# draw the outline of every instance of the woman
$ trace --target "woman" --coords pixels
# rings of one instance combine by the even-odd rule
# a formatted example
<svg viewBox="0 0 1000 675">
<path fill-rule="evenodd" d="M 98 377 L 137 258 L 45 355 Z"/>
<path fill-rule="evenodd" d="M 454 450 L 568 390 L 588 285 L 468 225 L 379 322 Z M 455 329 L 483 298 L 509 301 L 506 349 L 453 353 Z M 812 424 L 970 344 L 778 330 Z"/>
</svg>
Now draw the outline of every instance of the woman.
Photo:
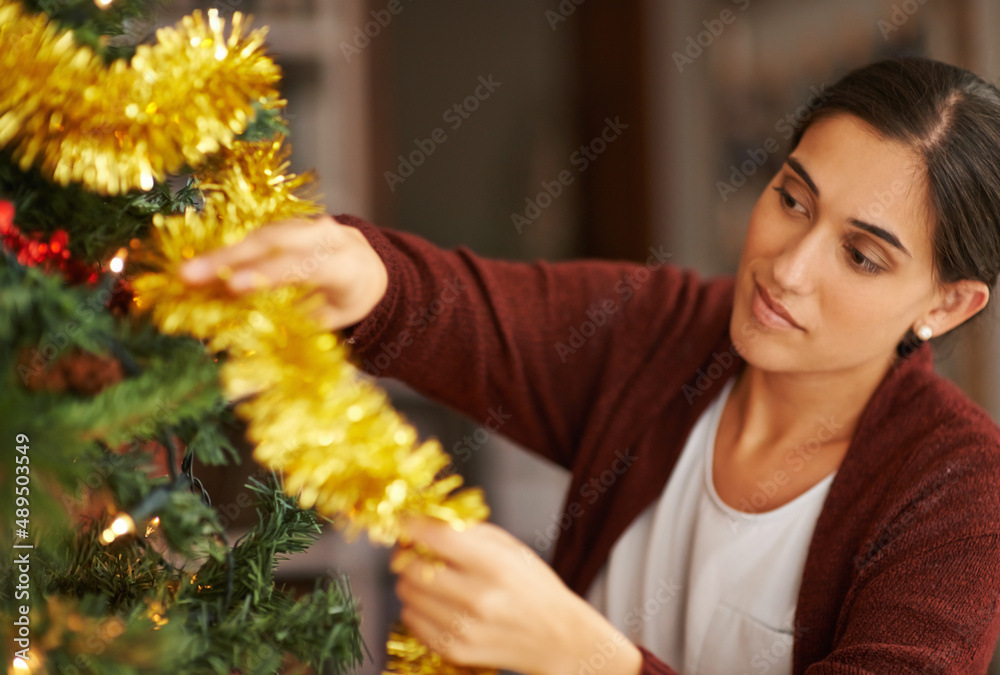
<svg viewBox="0 0 1000 675">
<path fill-rule="evenodd" d="M 231 248 L 192 262 L 183 272 L 190 284 L 226 283 L 234 293 L 295 277 L 294 268 L 323 242 L 335 257 L 309 280 L 326 293 L 325 325 L 348 331 L 358 359 L 485 423 L 490 410 L 505 410 L 502 433 L 573 471 L 551 570 L 508 534 L 488 524 L 460 533 L 430 521 L 411 522 L 409 534 L 449 563 L 430 575 L 419 560 L 398 568 L 402 618 L 416 635 L 456 663 L 492 666 L 532 673 L 984 673 L 1000 628 L 1000 429 L 955 387 L 934 374 L 928 341 L 948 333 L 984 309 L 1000 268 L 1000 93 L 965 70 L 927 60 L 901 59 L 870 65 L 843 78 L 792 142 L 794 148 L 754 208 L 736 278 L 707 280 L 651 259 L 644 265 L 593 261 L 525 264 L 480 259 L 465 248 L 444 252 L 413 235 L 381 230 L 352 217 L 287 223 L 263 229 Z"/>
</svg>

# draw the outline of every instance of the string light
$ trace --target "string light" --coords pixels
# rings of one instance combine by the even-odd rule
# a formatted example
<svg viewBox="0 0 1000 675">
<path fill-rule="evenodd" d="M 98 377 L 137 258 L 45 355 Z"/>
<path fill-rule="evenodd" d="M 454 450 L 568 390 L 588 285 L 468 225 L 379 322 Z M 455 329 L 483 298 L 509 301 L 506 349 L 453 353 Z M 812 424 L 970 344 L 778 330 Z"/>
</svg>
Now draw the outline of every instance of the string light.
<svg viewBox="0 0 1000 675">
<path fill-rule="evenodd" d="M 147 526 L 145 536 L 148 538 L 155 531 L 158 526 L 160 522 L 160 518 L 156 515 L 150 522 Z"/>
<path fill-rule="evenodd" d="M 114 258 L 109 262 L 108 267 L 110 271 L 116 274 L 120 274 L 124 268 L 124 264 L 128 254 L 127 248 L 121 247 L 116 253 Z"/>
<path fill-rule="evenodd" d="M 160 487 L 154 490 L 138 505 L 131 509 L 130 513 L 120 513 L 109 526 L 100 536 L 102 543 L 106 545 L 110 544 L 120 537 L 136 531 L 136 521 L 145 522 L 153 514 L 159 511 L 164 507 L 173 491 L 187 487 L 189 483 L 188 477 L 181 475 L 170 485 Z M 145 530 L 147 538 L 159 524 L 160 520 L 158 516 L 150 519 Z"/>
<path fill-rule="evenodd" d="M 107 529 L 104 530 L 100 536 L 101 541 L 106 545 L 110 544 L 120 537 L 135 531 L 135 524 L 131 516 L 127 514 L 119 514 Z"/>
<path fill-rule="evenodd" d="M 102 9 L 106 9 L 112 4 L 114 0 L 95 0 L 95 4 Z"/>
<path fill-rule="evenodd" d="M 40 652 L 33 647 L 27 650 L 27 658 L 19 656 L 14 657 L 8 669 L 8 675 L 25 675 L 29 673 L 39 673 L 46 672 L 44 653 Z"/>
<path fill-rule="evenodd" d="M 165 610 L 163 603 L 159 601 L 155 601 L 150 603 L 149 611 L 148 615 L 155 625 L 154 626 L 154 630 L 158 630 L 169 622 L 168 618 L 164 616 Z"/>
</svg>

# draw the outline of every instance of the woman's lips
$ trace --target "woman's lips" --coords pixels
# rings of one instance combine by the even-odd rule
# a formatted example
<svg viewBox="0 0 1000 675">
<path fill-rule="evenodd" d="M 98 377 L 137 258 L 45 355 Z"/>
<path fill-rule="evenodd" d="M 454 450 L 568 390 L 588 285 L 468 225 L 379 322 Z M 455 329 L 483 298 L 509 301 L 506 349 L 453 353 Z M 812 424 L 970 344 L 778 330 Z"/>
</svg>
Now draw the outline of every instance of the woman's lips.
<svg viewBox="0 0 1000 675">
<path fill-rule="evenodd" d="M 794 319 L 790 313 L 779 304 L 774 301 L 767 292 L 759 283 L 755 282 L 755 288 L 751 305 L 751 311 L 758 322 L 765 326 L 778 329 L 789 329 L 804 330 Z"/>
</svg>

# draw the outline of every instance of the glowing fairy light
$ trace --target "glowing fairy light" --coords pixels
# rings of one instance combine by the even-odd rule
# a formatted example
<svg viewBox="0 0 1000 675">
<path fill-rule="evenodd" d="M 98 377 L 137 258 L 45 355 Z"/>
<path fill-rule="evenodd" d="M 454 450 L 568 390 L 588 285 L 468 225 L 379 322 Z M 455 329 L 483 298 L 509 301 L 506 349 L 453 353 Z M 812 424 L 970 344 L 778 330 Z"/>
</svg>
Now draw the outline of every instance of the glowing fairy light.
<svg viewBox="0 0 1000 675">
<path fill-rule="evenodd" d="M 99 8 L 104 9 L 108 8 L 112 4 L 114 0 L 95 0 L 95 3 Z"/>
<path fill-rule="evenodd" d="M 139 505 L 134 507 L 127 513 L 119 513 L 112 523 L 101 533 L 100 538 L 105 545 L 109 544 L 124 535 L 137 532 L 136 521 L 146 524 L 144 531 L 147 538 L 160 525 L 160 519 L 157 515 L 146 521 L 151 515 L 163 508 L 173 491 L 178 489 L 180 485 L 187 485 L 185 476 L 182 484 L 181 479 L 169 486 L 161 486 L 149 494 Z"/>
<path fill-rule="evenodd" d="M 148 538 L 155 531 L 158 526 L 160 522 L 160 518 L 156 515 L 149 523 L 146 528 L 145 536 Z"/>
<path fill-rule="evenodd" d="M 40 652 L 35 648 L 31 647 L 24 656 L 15 656 L 7 670 L 7 675 L 26 675 L 30 673 L 43 673 L 48 671 L 45 666 L 45 657 L 44 653 Z"/>
<path fill-rule="evenodd" d="M 113 543 L 118 537 L 134 532 L 135 526 L 133 519 L 127 514 L 119 514 L 107 529 L 104 530 L 100 536 L 101 541 L 106 545 Z"/>
<path fill-rule="evenodd" d="M 123 247 L 118 250 L 114 258 L 109 262 L 108 267 L 111 272 L 118 274 L 122 272 L 124 268 L 124 264 L 127 257 L 127 249 Z"/>
<path fill-rule="evenodd" d="M 149 615 L 150 618 L 154 624 L 154 630 L 158 630 L 169 622 L 169 620 L 165 615 L 164 617 L 165 611 L 164 605 L 158 601 L 150 604 Z"/>
</svg>

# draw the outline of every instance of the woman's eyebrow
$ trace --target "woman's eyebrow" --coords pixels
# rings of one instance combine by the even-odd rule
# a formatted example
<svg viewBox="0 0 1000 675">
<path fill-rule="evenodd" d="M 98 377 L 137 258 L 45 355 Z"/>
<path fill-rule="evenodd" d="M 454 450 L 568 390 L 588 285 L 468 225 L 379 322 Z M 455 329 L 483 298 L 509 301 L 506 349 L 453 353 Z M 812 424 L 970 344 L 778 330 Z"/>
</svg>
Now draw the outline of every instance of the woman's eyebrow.
<svg viewBox="0 0 1000 675">
<path fill-rule="evenodd" d="M 912 255 L 902 243 L 896 235 L 889 230 L 883 227 L 852 218 L 848 221 L 853 225 L 881 239 L 902 252 L 912 259 Z M 807 185 L 817 198 L 820 196 L 819 190 L 809 174 L 799 161 L 793 157 L 788 157 L 785 161 L 791 169 L 795 171 Z"/>
<path fill-rule="evenodd" d="M 853 225 L 885 241 L 911 258 L 913 257 L 894 233 L 882 227 L 853 218 L 848 221 Z"/>
<path fill-rule="evenodd" d="M 787 157 L 786 162 L 802 179 L 807 185 L 817 198 L 821 195 L 815 183 L 805 169 L 798 160 L 793 157 Z"/>
</svg>

